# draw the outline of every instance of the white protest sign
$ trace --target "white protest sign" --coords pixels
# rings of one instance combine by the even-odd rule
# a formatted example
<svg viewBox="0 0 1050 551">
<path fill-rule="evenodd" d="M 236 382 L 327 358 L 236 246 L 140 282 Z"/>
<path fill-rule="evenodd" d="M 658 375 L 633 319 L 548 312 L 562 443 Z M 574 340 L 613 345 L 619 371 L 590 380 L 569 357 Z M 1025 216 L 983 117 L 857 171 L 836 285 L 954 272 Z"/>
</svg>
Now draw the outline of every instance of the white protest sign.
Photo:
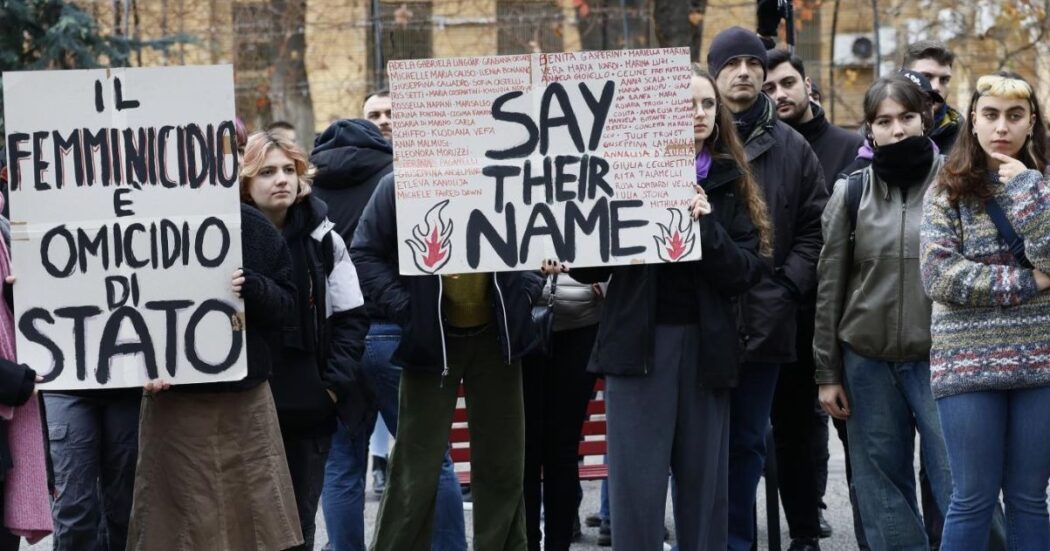
<svg viewBox="0 0 1050 551">
<path fill-rule="evenodd" d="M 688 203 L 695 194 L 693 115 L 690 90 L 691 74 L 688 48 L 394 61 L 388 64 L 391 86 L 400 273 L 405 274 L 437 274 L 538 269 L 544 258 L 555 258 L 579 266 L 691 261 L 700 258 L 699 225 L 688 214 Z"/>
<path fill-rule="evenodd" d="M 232 273 L 242 265 L 232 66 L 215 66 L 3 73 L 6 142 L 9 165 L 16 333 L 18 358 L 45 378 L 44 389 L 55 390 L 136 387 L 155 377 L 177 384 L 240 380 L 247 374 L 243 304 L 231 291 Z"/>
</svg>

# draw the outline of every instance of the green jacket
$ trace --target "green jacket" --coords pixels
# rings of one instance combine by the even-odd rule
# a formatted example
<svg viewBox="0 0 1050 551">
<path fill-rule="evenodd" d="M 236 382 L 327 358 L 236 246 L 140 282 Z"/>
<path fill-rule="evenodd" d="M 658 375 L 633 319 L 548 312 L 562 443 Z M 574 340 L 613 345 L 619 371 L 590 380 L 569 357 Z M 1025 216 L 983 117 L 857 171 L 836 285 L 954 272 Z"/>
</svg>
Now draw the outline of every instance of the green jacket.
<svg viewBox="0 0 1050 551">
<path fill-rule="evenodd" d="M 931 344 L 930 325 L 932 304 L 923 288 L 920 272 L 920 227 L 922 219 L 924 194 L 934 181 L 943 160 L 937 155 L 924 184 L 908 189 L 906 198 L 898 186 L 889 185 L 875 176 L 872 167 L 862 168 L 865 183 L 857 216 L 855 239 L 851 240 L 849 217 L 846 204 L 846 178 L 838 181 L 822 217 L 823 246 L 818 263 L 818 282 L 814 345 L 817 384 L 842 384 L 842 345 L 846 344 L 860 356 L 889 361 L 928 361 Z"/>
</svg>

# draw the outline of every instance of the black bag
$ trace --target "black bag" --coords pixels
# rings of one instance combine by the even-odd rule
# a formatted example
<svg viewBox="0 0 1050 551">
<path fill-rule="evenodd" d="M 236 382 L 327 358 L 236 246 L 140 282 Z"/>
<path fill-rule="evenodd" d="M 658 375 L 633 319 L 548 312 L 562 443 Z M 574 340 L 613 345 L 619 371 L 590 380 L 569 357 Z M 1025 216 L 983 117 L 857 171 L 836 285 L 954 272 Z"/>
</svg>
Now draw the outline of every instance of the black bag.
<svg viewBox="0 0 1050 551">
<path fill-rule="evenodd" d="M 531 349 L 533 353 L 539 353 L 545 355 L 549 355 L 551 351 L 551 339 L 553 330 L 554 316 L 554 306 L 556 294 L 557 280 L 557 273 L 551 276 L 551 283 L 549 296 L 546 304 L 537 304 L 532 307 L 531 315 L 536 335 L 534 343 Z"/>
</svg>

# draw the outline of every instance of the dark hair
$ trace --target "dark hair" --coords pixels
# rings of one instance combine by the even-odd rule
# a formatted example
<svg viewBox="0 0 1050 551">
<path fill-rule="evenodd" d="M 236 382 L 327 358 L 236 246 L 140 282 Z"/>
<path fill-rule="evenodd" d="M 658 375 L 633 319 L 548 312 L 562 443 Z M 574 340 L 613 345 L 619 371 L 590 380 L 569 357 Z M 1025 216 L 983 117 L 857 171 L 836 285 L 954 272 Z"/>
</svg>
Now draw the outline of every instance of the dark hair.
<svg viewBox="0 0 1050 551">
<path fill-rule="evenodd" d="M 767 63 L 768 71 L 772 71 L 776 67 L 784 63 L 790 63 L 794 69 L 798 72 L 804 80 L 806 75 L 803 61 L 797 56 L 781 49 L 773 49 L 767 51 Z"/>
<path fill-rule="evenodd" d="M 389 97 L 390 93 L 389 89 L 384 88 L 382 89 L 374 90 L 366 95 L 362 103 L 362 110 L 367 102 L 374 97 Z"/>
<path fill-rule="evenodd" d="M 737 190 L 743 198 L 748 209 L 751 221 L 759 235 L 759 254 L 766 257 L 771 256 L 773 251 L 774 229 L 768 213 L 763 194 L 751 171 L 742 143 L 736 131 L 732 113 L 723 102 L 715 80 L 699 64 L 693 63 L 693 76 L 707 80 L 714 91 L 717 105 L 716 110 L 716 124 L 717 134 L 711 142 L 710 147 L 713 157 L 733 160 L 743 175 L 737 180 Z"/>
<path fill-rule="evenodd" d="M 979 79 L 970 100 L 970 110 L 959 132 L 959 138 L 943 168 L 938 185 L 945 189 L 950 203 L 956 206 L 961 199 L 983 200 L 992 196 L 993 192 L 986 177 L 988 168 L 986 154 L 974 134 L 973 122 L 978 100 L 983 96 L 1027 98 L 1034 119 L 1031 133 L 1021 148 L 1018 157 L 1028 168 L 1043 172 L 1047 165 L 1047 132 L 1037 95 L 1027 81 L 1017 73 L 1000 71 Z"/>
<path fill-rule="evenodd" d="M 278 120 L 270 123 L 265 129 L 266 133 L 277 129 L 282 130 L 289 130 L 294 131 L 295 127 L 289 122 L 282 120 Z"/>
<path fill-rule="evenodd" d="M 928 134 L 932 129 L 932 120 L 929 96 L 923 91 L 911 80 L 899 74 L 881 77 L 872 84 L 865 94 L 863 104 L 864 113 L 865 137 L 875 146 L 871 131 L 871 125 L 877 116 L 880 104 L 886 99 L 891 99 L 899 104 L 909 112 L 919 113 L 922 119 L 923 129 L 924 134 Z"/>
<path fill-rule="evenodd" d="M 903 56 L 902 67 L 909 68 L 917 61 L 925 59 L 932 59 L 941 65 L 950 66 L 954 63 L 955 55 L 944 42 L 933 40 L 923 40 L 908 45 Z"/>
</svg>

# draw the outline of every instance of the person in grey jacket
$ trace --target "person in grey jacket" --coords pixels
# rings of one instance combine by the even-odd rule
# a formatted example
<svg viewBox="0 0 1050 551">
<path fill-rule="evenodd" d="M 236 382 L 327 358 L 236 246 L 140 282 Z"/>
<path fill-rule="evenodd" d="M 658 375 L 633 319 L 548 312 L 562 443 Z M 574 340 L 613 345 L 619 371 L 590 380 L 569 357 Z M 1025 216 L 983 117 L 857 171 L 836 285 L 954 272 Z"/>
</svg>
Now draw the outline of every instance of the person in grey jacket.
<svg viewBox="0 0 1050 551">
<path fill-rule="evenodd" d="M 823 216 L 824 245 L 818 265 L 819 276 L 814 343 L 816 377 L 822 406 L 833 418 L 846 419 L 851 463 L 865 535 L 871 550 L 926 550 L 929 545 L 916 498 L 914 462 L 914 432 L 919 431 L 926 471 L 937 505 L 945 511 L 953 488 L 943 437 L 930 385 L 929 367 L 931 303 L 922 286 L 919 265 L 919 245 L 923 198 L 943 163 L 928 133 L 931 127 L 927 95 L 907 77 L 896 75 L 877 80 L 867 91 L 864 101 L 866 133 L 875 150 L 872 165 L 838 182 Z M 859 205 L 853 215 L 848 199 L 850 185 L 862 185 Z"/>
<path fill-rule="evenodd" d="M 525 419 L 525 484 L 524 488 L 526 523 L 529 551 L 538 551 L 542 548 L 548 551 L 568 551 L 572 542 L 577 513 L 579 484 L 578 473 L 578 445 L 588 402 L 593 392 L 596 376 L 586 370 L 597 333 L 604 298 L 600 283 L 588 284 L 577 282 L 568 273 L 550 277 L 538 304 L 548 304 L 554 289 L 554 319 L 549 348 L 545 351 L 536 349 L 522 360 Z M 541 499 L 543 504 L 543 529 L 541 534 L 540 525 Z"/>
</svg>

